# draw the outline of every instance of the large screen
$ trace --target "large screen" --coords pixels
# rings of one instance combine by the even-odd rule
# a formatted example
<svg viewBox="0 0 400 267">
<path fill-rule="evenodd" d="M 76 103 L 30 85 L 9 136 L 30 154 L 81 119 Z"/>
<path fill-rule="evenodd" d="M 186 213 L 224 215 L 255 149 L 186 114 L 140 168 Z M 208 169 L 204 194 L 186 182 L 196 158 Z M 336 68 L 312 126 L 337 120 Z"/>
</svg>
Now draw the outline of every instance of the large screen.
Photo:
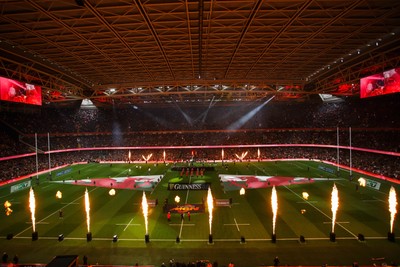
<svg viewBox="0 0 400 267">
<path fill-rule="evenodd" d="M 363 78 L 360 81 L 360 97 L 363 98 L 382 95 L 400 92 L 400 68 L 397 68 Z"/>
<path fill-rule="evenodd" d="M 0 77 L 0 100 L 29 104 L 38 105 L 42 105 L 42 98 L 41 87 L 39 86 L 14 80 L 2 77 Z"/>
</svg>

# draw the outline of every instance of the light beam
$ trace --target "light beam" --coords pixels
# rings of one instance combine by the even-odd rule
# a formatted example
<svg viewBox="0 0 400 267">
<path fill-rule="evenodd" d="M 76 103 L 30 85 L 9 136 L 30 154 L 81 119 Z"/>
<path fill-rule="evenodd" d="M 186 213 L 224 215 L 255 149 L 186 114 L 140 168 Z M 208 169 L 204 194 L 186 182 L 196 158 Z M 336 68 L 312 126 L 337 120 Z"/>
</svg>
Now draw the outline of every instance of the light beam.
<svg viewBox="0 0 400 267">
<path fill-rule="evenodd" d="M 228 126 L 227 130 L 236 130 L 240 128 L 253 117 L 269 102 L 276 96 L 274 95 L 268 99 L 263 103 L 246 114 L 237 121 Z"/>
</svg>

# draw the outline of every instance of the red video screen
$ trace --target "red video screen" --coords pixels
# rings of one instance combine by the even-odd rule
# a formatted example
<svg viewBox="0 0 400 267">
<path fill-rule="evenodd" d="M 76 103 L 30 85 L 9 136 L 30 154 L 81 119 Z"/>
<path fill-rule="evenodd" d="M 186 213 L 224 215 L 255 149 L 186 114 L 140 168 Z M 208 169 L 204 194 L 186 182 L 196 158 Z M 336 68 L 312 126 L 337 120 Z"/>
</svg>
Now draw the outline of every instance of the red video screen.
<svg viewBox="0 0 400 267">
<path fill-rule="evenodd" d="M 360 98 L 364 98 L 395 93 L 400 92 L 400 68 L 396 68 L 381 73 L 372 75 L 361 79 L 360 82 Z"/>
<path fill-rule="evenodd" d="M 14 80 L 2 77 L 0 77 L 0 100 L 15 102 L 29 104 L 38 105 L 42 105 L 42 98 L 41 87 L 39 86 Z"/>
</svg>

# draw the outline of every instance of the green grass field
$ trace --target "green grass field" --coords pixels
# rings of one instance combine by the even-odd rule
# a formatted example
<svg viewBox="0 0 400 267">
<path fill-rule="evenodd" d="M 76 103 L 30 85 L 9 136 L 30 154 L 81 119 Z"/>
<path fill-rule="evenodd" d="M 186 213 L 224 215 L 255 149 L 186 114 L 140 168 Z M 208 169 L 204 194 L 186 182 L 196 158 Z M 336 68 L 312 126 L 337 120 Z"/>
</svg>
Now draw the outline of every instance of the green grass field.
<svg viewBox="0 0 400 267">
<path fill-rule="evenodd" d="M 0 247 L 11 256 L 18 253 L 21 263 L 48 263 L 55 255 L 87 255 L 90 264 L 141 265 L 151 265 L 158 266 L 172 258 L 179 262 L 202 260 L 218 261 L 219 266 L 226 266 L 231 260 L 237 266 L 251 266 L 272 265 L 274 256 L 278 256 L 282 265 L 351 265 L 355 260 L 361 265 L 400 263 L 400 242 L 390 242 L 388 238 L 390 216 L 388 204 L 388 195 L 391 184 L 381 180 L 379 190 L 368 187 L 355 188 L 360 174 L 354 173 L 352 182 L 347 171 L 341 170 L 338 177 L 320 168 L 322 165 L 335 171 L 335 167 L 312 161 L 277 162 L 228 163 L 226 167 L 218 163 L 206 163 L 206 167 L 215 167 L 215 170 L 206 170 L 203 177 L 189 177 L 171 169 L 171 164 L 92 164 L 77 165 L 53 172 L 53 181 L 48 181 L 48 175 L 41 175 L 37 186 L 35 176 L 32 181 L 36 203 L 36 228 L 39 238 L 32 242 L 32 226 L 29 208 L 29 188 L 10 193 L 10 184 L 0 188 L 0 199 L 3 203 L 8 200 L 13 211 L 8 217 L 3 211 L 0 215 Z M 190 222 L 186 219 L 181 223 L 180 215 L 173 213 L 169 223 L 163 209 L 165 198 L 171 204 L 177 194 L 181 200 L 180 204 L 200 204 L 207 196 L 207 190 L 167 191 L 168 182 L 191 183 L 210 182 L 214 199 L 232 199 L 232 205 L 214 207 L 212 225 L 213 242 L 209 244 L 209 213 L 192 213 Z M 265 188 L 247 189 L 245 195 L 240 195 L 237 187 L 220 181 L 218 174 L 319 178 L 327 178 L 301 184 L 291 183 L 277 186 L 278 206 L 276 225 L 276 242 L 272 242 L 272 229 L 271 186 Z M 125 177 L 130 176 L 150 175 L 163 176 L 160 182 L 143 186 L 139 183 L 127 189 L 117 189 L 115 197 L 109 195 L 110 187 L 100 187 L 100 179 L 96 186 L 78 185 L 82 179 Z M 335 228 L 336 239 L 334 243 L 329 239 L 332 225 L 331 194 L 334 182 L 338 188 L 340 201 Z M 141 205 L 144 190 L 149 201 L 157 199 L 159 205 L 149 208 L 148 234 L 151 242 L 145 242 L 146 233 Z M 87 229 L 84 202 L 84 192 L 87 187 L 90 199 L 90 229 L 93 239 L 89 243 L 86 239 Z M 393 233 L 400 233 L 400 226 L 396 218 Z M 309 200 L 302 199 L 303 191 L 309 194 Z M 62 191 L 62 199 L 56 198 L 56 191 Z M 364 242 L 357 240 L 360 233 L 366 238 Z M 58 241 L 59 234 L 64 234 L 64 241 Z M 300 234 L 306 238 L 304 243 L 299 241 Z M 59 218 L 59 209 L 63 210 L 63 219 Z M 7 240 L 6 235 L 13 233 L 12 240 Z M 118 242 L 111 240 L 114 235 L 118 236 Z M 180 242 L 176 243 L 176 237 L 180 237 Z M 399 187 L 394 185 L 398 192 Z"/>
</svg>

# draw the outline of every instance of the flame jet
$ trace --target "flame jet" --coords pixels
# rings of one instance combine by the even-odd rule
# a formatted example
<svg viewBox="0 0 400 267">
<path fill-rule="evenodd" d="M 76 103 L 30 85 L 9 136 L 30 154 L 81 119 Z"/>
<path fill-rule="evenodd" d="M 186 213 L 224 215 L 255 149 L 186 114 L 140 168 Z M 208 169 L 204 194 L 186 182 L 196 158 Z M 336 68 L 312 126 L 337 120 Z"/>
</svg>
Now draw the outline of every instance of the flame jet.
<svg viewBox="0 0 400 267">
<path fill-rule="evenodd" d="M 276 224 L 276 220 L 278 208 L 278 205 L 277 194 L 275 186 L 273 186 L 272 191 L 271 197 L 271 201 L 273 216 L 273 235 L 275 235 Z"/>
<path fill-rule="evenodd" d="M 336 186 L 334 183 L 331 195 L 331 202 L 332 220 L 332 231 L 330 232 L 334 233 L 334 228 L 336 220 L 336 216 L 339 205 L 339 200 L 338 191 Z"/>
<path fill-rule="evenodd" d="M 90 203 L 89 196 L 87 188 L 86 188 L 84 197 L 85 201 L 86 220 L 87 224 L 87 232 L 90 233 Z"/>
<path fill-rule="evenodd" d="M 146 235 L 148 235 L 148 204 L 145 192 L 143 190 L 142 203 L 142 207 L 145 223 L 145 227 Z"/>
<path fill-rule="evenodd" d="M 393 227 L 395 216 L 397 212 L 397 199 L 396 192 L 393 186 L 391 186 L 388 199 L 389 203 L 390 219 L 390 233 L 393 233 Z"/>
<path fill-rule="evenodd" d="M 36 232 L 36 222 L 35 215 L 36 205 L 34 192 L 32 187 L 30 188 L 29 197 L 29 206 L 31 213 L 31 217 L 33 232 Z"/>
<path fill-rule="evenodd" d="M 209 222 L 210 236 L 212 233 L 212 223 L 213 213 L 212 215 L 213 209 L 213 197 L 211 191 L 211 187 L 209 187 L 208 190 L 207 200 L 209 216 Z"/>
</svg>

